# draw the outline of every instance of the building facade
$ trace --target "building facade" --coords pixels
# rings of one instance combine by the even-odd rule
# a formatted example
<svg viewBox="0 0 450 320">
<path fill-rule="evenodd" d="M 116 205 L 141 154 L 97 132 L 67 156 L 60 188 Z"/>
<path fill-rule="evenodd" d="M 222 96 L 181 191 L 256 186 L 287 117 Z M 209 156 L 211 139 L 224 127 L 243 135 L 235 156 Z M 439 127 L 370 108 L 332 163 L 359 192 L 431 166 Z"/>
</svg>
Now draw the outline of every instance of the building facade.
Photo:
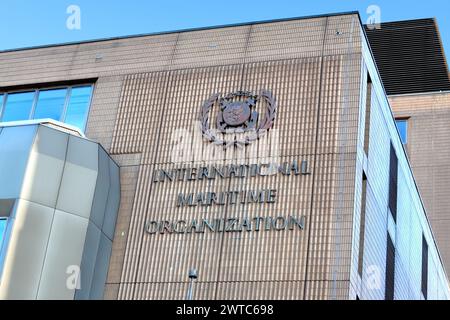
<svg viewBox="0 0 450 320">
<path fill-rule="evenodd" d="M 120 168 L 120 201 L 110 254 L 99 260 L 110 263 L 102 294 L 104 299 L 184 299 L 189 285 L 188 271 L 194 267 L 198 272 L 193 295 L 195 299 L 448 299 L 450 295 L 447 278 L 436 242 L 364 30 L 357 12 L 139 36 L 0 52 L 1 125 L 20 120 L 51 118 L 61 127 L 76 126 L 91 140 L 102 147 Z M 81 258 L 80 287 L 73 290 L 71 298 L 97 298 L 97 294 L 82 294 L 86 283 L 92 287 L 93 278 L 85 273 Z M 1 255 L 14 254 L 10 236 L 5 233 Z M 0 292 L 4 292 L 10 276 L 3 271 Z M 82 257 L 91 246 L 89 241 L 82 239 Z M 80 88 L 92 88 L 88 100 Z M 10 219 L 2 219 L 9 228 L 16 223 Z M 63 264 L 51 266 L 63 271 Z M 113 207 L 103 212 L 115 213 Z"/>
<path fill-rule="evenodd" d="M 448 212 L 449 202 L 447 194 L 450 190 L 449 173 L 447 164 L 450 160 L 450 154 L 447 141 L 450 136 L 449 118 L 450 114 L 450 81 L 446 59 L 443 49 L 437 24 L 436 19 L 420 19 L 416 20 L 384 23 L 378 28 L 366 29 L 382 79 L 385 85 L 387 94 L 397 122 L 401 126 L 400 131 L 403 143 L 405 147 L 437 241 L 446 269 L 450 269 L 450 250 L 449 245 L 450 216 Z"/>
</svg>

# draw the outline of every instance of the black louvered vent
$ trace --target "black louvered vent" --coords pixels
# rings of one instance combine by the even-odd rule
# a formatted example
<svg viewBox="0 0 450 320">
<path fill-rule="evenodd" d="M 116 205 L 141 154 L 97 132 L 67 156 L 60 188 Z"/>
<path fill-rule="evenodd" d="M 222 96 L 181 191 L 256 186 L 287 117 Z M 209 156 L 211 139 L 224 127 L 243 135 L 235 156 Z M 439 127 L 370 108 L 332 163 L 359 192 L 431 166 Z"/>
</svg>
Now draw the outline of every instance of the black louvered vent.
<svg viewBox="0 0 450 320">
<path fill-rule="evenodd" d="M 450 83 L 447 64 L 443 50 L 439 33 L 435 20 L 431 18 L 429 19 L 423 19 L 382 23 L 380 29 L 372 29 L 365 26 L 367 36 L 384 85 L 388 95 L 399 94 L 429 92 L 450 90 Z"/>
</svg>

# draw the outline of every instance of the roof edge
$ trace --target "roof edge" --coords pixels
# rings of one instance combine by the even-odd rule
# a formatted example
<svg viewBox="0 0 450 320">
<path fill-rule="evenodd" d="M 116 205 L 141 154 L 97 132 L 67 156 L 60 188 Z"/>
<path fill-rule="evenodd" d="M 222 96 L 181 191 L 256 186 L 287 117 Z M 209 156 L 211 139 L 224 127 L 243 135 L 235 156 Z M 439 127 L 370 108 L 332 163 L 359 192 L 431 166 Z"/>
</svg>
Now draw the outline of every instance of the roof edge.
<svg viewBox="0 0 450 320">
<path fill-rule="evenodd" d="M 41 45 L 0 50 L 0 54 L 4 53 L 29 50 L 47 48 L 64 46 L 85 44 L 90 43 L 110 41 L 143 37 L 152 36 L 163 35 L 175 33 L 180 33 L 196 31 L 219 29 L 220 28 L 227 28 L 252 25 L 299 20 L 318 18 L 338 16 L 357 14 L 362 25 L 360 16 L 358 11 L 347 11 L 345 12 L 337 12 L 333 13 L 291 17 L 285 18 L 261 20 L 230 24 L 217 25 L 202 27 L 189 28 L 167 31 L 162 31 L 122 36 L 102 38 L 87 40 Z"/>
</svg>

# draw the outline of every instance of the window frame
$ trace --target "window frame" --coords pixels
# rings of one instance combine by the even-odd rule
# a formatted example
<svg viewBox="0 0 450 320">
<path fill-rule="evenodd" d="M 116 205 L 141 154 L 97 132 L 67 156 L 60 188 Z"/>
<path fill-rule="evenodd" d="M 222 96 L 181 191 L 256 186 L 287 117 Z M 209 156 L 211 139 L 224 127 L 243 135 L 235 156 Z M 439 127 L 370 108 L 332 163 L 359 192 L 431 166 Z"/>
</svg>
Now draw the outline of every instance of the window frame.
<svg viewBox="0 0 450 320">
<path fill-rule="evenodd" d="M 3 238 L 3 234 L 2 233 L 0 240 L 0 250 L 1 250 Z M 7 224 L 8 222 L 8 217 L 0 217 L 0 220 L 5 220 Z"/>
<path fill-rule="evenodd" d="M 2 108 L 0 108 L 0 123 L 3 123 L 2 119 L 4 115 L 5 108 L 8 101 L 8 96 L 9 94 L 13 94 L 28 93 L 28 92 L 33 93 L 32 106 L 31 104 L 30 112 L 27 119 L 25 120 L 29 120 L 30 118 L 31 113 L 33 112 L 33 108 L 36 102 L 36 90 L 34 89 L 27 89 L 29 90 L 25 90 L 6 92 L 0 92 L 1 95 L 3 95 L 3 99 Z M 12 122 L 10 121 L 3 121 L 6 122 Z"/>
<path fill-rule="evenodd" d="M 67 115 L 67 111 L 70 101 L 72 90 L 73 88 L 84 87 L 91 87 L 91 93 L 88 102 L 88 108 L 83 128 L 78 128 L 83 132 L 85 132 L 86 126 L 89 116 L 92 100 L 94 94 L 95 86 L 95 82 L 84 82 L 71 85 L 61 85 L 45 87 L 33 87 L 14 90 L 8 91 L 0 91 L 0 95 L 2 95 L 2 98 L 0 102 L 0 123 L 6 123 L 11 121 L 2 121 L 2 120 L 7 103 L 8 94 L 12 94 L 26 92 L 34 92 L 33 102 L 27 119 L 22 120 L 33 120 L 33 119 L 38 101 L 40 92 L 43 91 L 59 89 L 66 89 L 66 94 L 63 109 L 61 113 L 61 117 L 57 121 L 64 123 Z M 43 117 L 38 119 L 44 119 Z"/>
<path fill-rule="evenodd" d="M 402 145 L 406 146 L 408 143 L 409 137 L 408 133 L 409 131 L 408 129 L 410 117 L 406 117 L 406 116 L 404 117 L 397 117 L 394 119 L 395 121 L 396 128 L 398 132 Z M 402 136 L 397 124 L 397 121 L 402 121 L 406 122 L 406 135 L 405 133 L 406 142 L 403 142 Z"/>
<path fill-rule="evenodd" d="M 3 246 L 5 241 L 5 237 L 8 225 L 8 222 L 9 218 L 7 217 L 0 216 L 0 221 L 5 221 L 5 228 L 2 234 L 0 234 L 0 257 L 3 250 Z M 1 271 L 1 267 L 0 265 L 0 269 Z M 0 262 L 1 264 L 1 260 Z"/>
<path fill-rule="evenodd" d="M 56 121 L 64 122 L 64 117 L 63 117 L 67 107 L 67 100 L 70 99 L 71 87 L 64 87 L 60 88 L 53 88 L 37 89 L 35 92 L 35 100 L 34 98 L 32 109 L 29 118 L 29 120 L 37 120 L 33 118 L 35 116 L 39 100 L 40 95 L 42 91 L 49 91 L 53 90 L 66 89 L 66 93 L 65 94 L 63 107 L 60 118 Z M 37 119 L 41 119 L 43 118 L 39 118 Z"/>
<path fill-rule="evenodd" d="M 86 131 L 86 127 L 88 122 L 90 113 L 92 100 L 94 95 L 95 85 L 95 83 L 92 83 L 88 84 L 80 84 L 74 85 L 67 87 L 68 92 L 66 98 L 66 104 L 62 114 L 64 121 L 61 121 L 65 123 L 67 115 L 67 110 L 70 103 L 70 100 L 73 88 L 83 87 L 90 86 L 91 88 L 91 92 L 88 103 L 88 107 L 86 115 L 86 117 L 84 120 L 84 124 L 83 128 L 79 128 L 83 133 Z"/>
</svg>

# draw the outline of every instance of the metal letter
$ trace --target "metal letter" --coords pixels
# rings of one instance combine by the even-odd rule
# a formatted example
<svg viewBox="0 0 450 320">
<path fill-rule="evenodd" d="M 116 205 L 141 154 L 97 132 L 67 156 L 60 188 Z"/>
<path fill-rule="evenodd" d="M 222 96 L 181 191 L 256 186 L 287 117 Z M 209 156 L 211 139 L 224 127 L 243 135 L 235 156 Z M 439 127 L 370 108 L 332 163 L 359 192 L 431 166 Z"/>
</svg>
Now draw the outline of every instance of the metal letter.
<svg viewBox="0 0 450 320">
<path fill-rule="evenodd" d="M 301 216 L 299 220 L 294 217 L 289 215 L 289 228 L 291 231 L 294 227 L 294 225 L 296 225 L 302 230 L 304 229 L 305 217 L 306 216 Z"/>
<path fill-rule="evenodd" d="M 180 220 L 178 221 L 174 224 L 173 231 L 176 233 L 185 233 L 186 231 L 186 221 L 184 220 Z M 182 224 L 183 224 L 183 226 L 181 230 L 179 229 L 179 225 Z"/>
<path fill-rule="evenodd" d="M 284 230 L 286 227 L 286 219 L 282 216 L 277 216 L 272 222 L 274 230 L 275 228 L 277 231 Z M 279 226 L 278 221 L 282 221 L 282 222 L 281 226 Z"/>
<path fill-rule="evenodd" d="M 158 229 L 158 225 L 157 221 L 147 221 L 147 223 L 145 225 L 145 231 L 150 234 L 154 234 L 156 233 Z"/>
<path fill-rule="evenodd" d="M 193 195 L 191 192 L 190 194 L 186 196 L 182 193 L 180 193 L 178 194 L 177 203 L 177 207 L 184 206 L 188 205 L 191 206 L 193 201 Z"/>
<path fill-rule="evenodd" d="M 267 203 L 275 203 L 276 195 L 276 189 L 270 189 L 268 190 L 267 199 Z"/>
</svg>

